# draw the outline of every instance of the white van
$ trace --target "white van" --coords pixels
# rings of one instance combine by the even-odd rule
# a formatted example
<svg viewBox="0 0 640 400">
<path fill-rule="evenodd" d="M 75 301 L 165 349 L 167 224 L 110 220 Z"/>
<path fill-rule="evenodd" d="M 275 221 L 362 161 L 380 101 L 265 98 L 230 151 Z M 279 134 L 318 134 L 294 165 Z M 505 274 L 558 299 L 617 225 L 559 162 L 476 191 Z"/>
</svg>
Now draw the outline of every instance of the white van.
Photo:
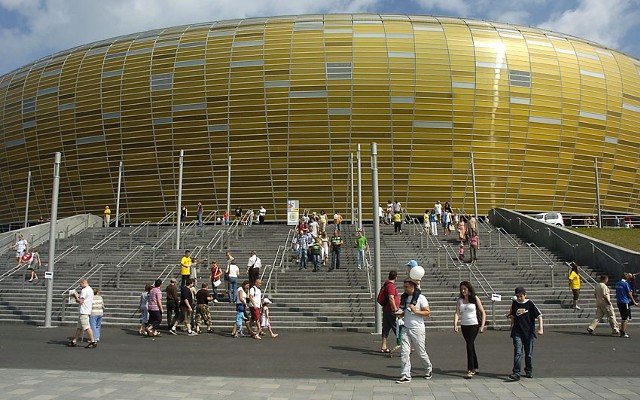
<svg viewBox="0 0 640 400">
<path fill-rule="evenodd" d="M 541 213 L 534 215 L 534 218 L 543 222 L 554 225 L 564 227 L 565 225 L 563 219 L 562 214 L 557 212 L 548 212 L 546 213 Z"/>
</svg>

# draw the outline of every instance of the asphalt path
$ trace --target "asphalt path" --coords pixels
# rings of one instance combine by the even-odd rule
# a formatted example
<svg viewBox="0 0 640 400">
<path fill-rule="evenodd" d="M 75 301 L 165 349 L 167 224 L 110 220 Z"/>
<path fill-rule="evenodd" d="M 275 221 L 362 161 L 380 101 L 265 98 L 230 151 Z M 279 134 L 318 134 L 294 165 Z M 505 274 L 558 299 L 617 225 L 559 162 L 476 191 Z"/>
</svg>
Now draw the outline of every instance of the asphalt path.
<svg viewBox="0 0 640 400">
<path fill-rule="evenodd" d="M 282 331 L 277 339 L 266 337 L 260 341 L 249 338 L 231 338 L 227 331 L 190 337 L 180 331 L 176 337 L 165 333 L 159 338 L 140 337 L 135 329 L 103 328 L 101 341 L 96 349 L 85 349 L 83 344 L 75 348 L 65 347 L 74 327 L 41 328 L 27 325 L 1 324 L 0 349 L 5 368 L 35 369 L 54 369 L 58 370 L 183 375 L 187 370 L 189 375 L 203 376 L 275 378 L 358 379 L 390 379 L 399 376 L 399 357 L 395 353 L 392 358 L 380 353 L 380 341 L 378 335 L 332 331 Z M 584 330 L 549 330 L 534 343 L 534 376 L 539 377 L 586 377 L 593 376 L 638 377 L 637 362 L 640 356 L 640 348 L 635 337 L 627 339 L 607 335 L 609 326 L 603 326 L 593 337 Z M 462 377 L 466 371 L 466 361 L 464 341 L 461 334 L 453 331 L 427 330 L 427 350 L 433 363 L 435 376 Z M 511 370 L 513 349 L 509 333 L 505 331 L 490 331 L 478 336 L 476 343 L 481 376 L 504 380 Z M 420 367 L 418 360 L 412 356 L 414 367 Z"/>
</svg>

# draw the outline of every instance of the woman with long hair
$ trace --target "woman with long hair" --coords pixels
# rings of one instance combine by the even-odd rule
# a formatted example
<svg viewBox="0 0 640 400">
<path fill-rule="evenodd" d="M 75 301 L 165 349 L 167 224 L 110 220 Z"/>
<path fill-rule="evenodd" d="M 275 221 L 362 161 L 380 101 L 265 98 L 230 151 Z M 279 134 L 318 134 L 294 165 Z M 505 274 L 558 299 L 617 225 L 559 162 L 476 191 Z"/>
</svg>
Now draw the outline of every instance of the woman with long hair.
<svg viewBox="0 0 640 400">
<path fill-rule="evenodd" d="M 454 332 L 458 333 L 458 322 L 460 322 L 460 328 L 466 343 L 467 363 L 467 370 L 466 379 L 470 379 L 478 373 L 478 363 L 475 348 L 475 340 L 478 334 L 485 332 L 486 314 L 481 301 L 476 295 L 475 291 L 471 284 L 467 281 L 462 281 L 459 286 L 460 294 L 456 302 L 456 310 L 454 316 Z"/>
<path fill-rule="evenodd" d="M 572 296 L 571 308 L 578 310 L 582 310 L 578 305 L 579 298 L 581 286 L 581 280 L 579 275 L 578 266 L 575 262 L 570 263 L 571 269 L 568 278 L 569 282 L 569 286 L 572 291 L 573 297 Z"/>
</svg>

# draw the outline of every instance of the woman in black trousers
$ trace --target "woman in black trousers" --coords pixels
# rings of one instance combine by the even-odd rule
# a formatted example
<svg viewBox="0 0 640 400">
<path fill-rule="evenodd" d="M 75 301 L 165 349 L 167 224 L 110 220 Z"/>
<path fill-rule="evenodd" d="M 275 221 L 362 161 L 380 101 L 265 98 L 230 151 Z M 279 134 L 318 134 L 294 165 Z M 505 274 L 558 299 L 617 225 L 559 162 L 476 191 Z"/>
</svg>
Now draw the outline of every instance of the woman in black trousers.
<svg viewBox="0 0 640 400">
<path fill-rule="evenodd" d="M 470 379 L 478 373 L 478 363 L 475 348 L 475 340 L 478 333 L 483 333 L 485 329 L 486 317 L 485 311 L 479 298 L 477 297 L 474 289 L 470 283 L 463 280 L 460 284 L 460 295 L 456 302 L 456 311 L 454 317 L 454 332 L 458 333 L 458 322 L 460 322 L 460 327 L 466 343 L 467 363 L 467 370 L 466 379 Z"/>
</svg>

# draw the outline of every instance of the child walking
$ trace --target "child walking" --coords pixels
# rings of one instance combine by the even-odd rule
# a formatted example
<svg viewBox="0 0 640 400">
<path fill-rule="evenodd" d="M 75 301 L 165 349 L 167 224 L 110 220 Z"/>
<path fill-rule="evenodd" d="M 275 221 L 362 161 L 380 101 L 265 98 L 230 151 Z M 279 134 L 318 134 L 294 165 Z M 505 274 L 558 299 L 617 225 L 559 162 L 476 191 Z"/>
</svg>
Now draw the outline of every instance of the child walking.
<svg viewBox="0 0 640 400">
<path fill-rule="evenodd" d="M 522 357 L 524 352 L 525 364 L 524 372 L 527 378 L 533 378 L 532 362 L 533 346 L 536 337 L 536 319 L 538 323 L 537 335 L 543 335 L 543 325 L 542 314 L 536 305 L 526 297 L 526 290 L 522 287 L 515 288 L 515 295 L 516 299 L 512 301 L 510 312 L 508 316 L 511 322 L 511 336 L 514 348 L 514 361 L 512 373 L 508 378 L 514 381 L 520 380 L 521 366 Z"/>
<path fill-rule="evenodd" d="M 272 330 L 269 313 L 269 305 L 272 304 L 271 300 L 266 297 L 262 301 L 261 320 L 261 327 L 268 330 L 272 338 L 276 338 L 280 335 L 274 333 Z"/>
</svg>

